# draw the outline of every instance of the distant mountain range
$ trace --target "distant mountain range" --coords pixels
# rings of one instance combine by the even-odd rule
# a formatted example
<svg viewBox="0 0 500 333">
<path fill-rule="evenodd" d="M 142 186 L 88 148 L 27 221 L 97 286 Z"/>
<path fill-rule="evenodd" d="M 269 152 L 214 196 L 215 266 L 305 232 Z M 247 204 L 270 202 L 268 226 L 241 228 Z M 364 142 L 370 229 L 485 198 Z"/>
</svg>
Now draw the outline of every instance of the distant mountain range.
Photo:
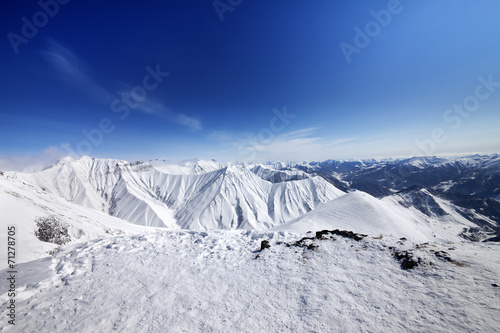
<svg viewBox="0 0 500 333">
<path fill-rule="evenodd" d="M 5 172 L 6 177 L 20 180 L 46 192 L 90 209 L 97 210 L 137 225 L 196 230 L 221 229 L 286 230 L 287 226 L 300 230 L 329 227 L 351 229 L 357 232 L 386 233 L 423 239 L 435 237 L 450 239 L 458 236 L 475 241 L 500 241 L 500 155 L 473 155 L 455 158 L 433 157 L 418 157 L 406 159 L 306 162 L 301 163 L 259 162 L 247 164 L 197 160 L 174 163 L 160 161 L 134 162 L 86 157 L 75 159 L 68 157 L 51 167 L 36 173 Z"/>
<path fill-rule="evenodd" d="M 416 209 L 430 218 L 441 220 L 457 220 L 470 222 L 470 226 L 465 226 L 461 233 L 463 237 L 473 240 L 488 240 L 500 241 L 500 155 L 495 154 L 474 155 L 450 158 L 429 156 L 400 159 L 341 161 L 331 160 L 320 162 L 296 163 L 267 163 L 268 167 L 280 171 L 300 171 L 312 176 L 320 176 L 343 191 L 361 190 L 378 198 L 390 198 L 406 207 Z"/>
</svg>

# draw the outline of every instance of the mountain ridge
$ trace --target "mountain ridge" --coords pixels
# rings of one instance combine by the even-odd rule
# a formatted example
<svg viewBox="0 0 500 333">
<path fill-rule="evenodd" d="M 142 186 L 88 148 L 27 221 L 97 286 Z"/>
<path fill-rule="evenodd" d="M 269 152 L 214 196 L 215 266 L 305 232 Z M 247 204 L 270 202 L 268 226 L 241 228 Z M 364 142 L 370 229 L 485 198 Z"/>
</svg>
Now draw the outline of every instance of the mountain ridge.
<svg viewBox="0 0 500 333">
<path fill-rule="evenodd" d="M 167 174 L 146 162 L 129 163 L 123 160 L 99 159 L 83 157 L 77 160 L 66 159 L 50 169 L 30 174 L 22 173 L 8 173 L 11 177 L 22 179 L 79 204 L 95 209 L 102 210 L 136 224 L 158 227 L 165 227 L 198 230 L 224 228 L 266 229 L 294 218 L 344 193 L 320 177 L 309 178 L 274 184 L 262 179 L 246 168 L 238 165 L 227 165 L 217 170 L 202 172 L 198 171 L 190 174 Z M 274 207 L 285 207 L 281 212 Z"/>
<path fill-rule="evenodd" d="M 404 159 L 373 159 L 344 161 L 328 160 L 320 162 L 309 162 L 221 163 L 214 160 L 187 160 L 177 164 L 164 161 L 140 162 L 84 157 L 77 160 L 67 157 L 51 168 L 35 173 L 6 172 L 8 176 L 22 179 L 79 204 L 108 213 L 139 225 L 197 230 L 218 229 L 253 229 L 262 230 L 275 227 L 298 218 L 312 210 L 348 192 L 360 190 L 379 198 L 384 198 L 410 210 L 418 211 L 432 221 L 439 222 L 470 240 L 496 240 L 500 235 L 500 170 L 500 154 L 455 157 L 424 156 Z"/>
</svg>

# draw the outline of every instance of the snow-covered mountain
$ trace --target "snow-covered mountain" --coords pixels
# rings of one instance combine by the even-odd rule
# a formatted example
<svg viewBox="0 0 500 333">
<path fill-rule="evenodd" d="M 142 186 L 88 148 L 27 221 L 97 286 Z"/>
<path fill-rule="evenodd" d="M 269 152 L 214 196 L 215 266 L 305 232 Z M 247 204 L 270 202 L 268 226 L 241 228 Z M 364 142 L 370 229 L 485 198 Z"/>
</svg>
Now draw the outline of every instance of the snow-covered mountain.
<svg viewBox="0 0 500 333">
<path fill-rule="evenodd" d="M 2 240 L 7 240 L 7 226 L 14 226 L 18 247 L 16 262 L 23 262 L 46 256 L 49 252 L 57 249 L 59 245 L 67 245 L 90 240 L 100 237 L 110 237 L 114 235 L 129 234 L 142 234 L 156 231 L 152 228 L 136 225 L 126 221 L 95 210 L 71 202 L 65 199 L 47 192 L 38 187 L 19 180 L 11 179 L 0 175 L 0 236 Z M 41 241 L 35 234 L 40 228 L 37 224 L 37 220 L 47 222 L 46 229 L 51 227 L 53 234 L 61 240 L 55 243 L 51 240 Z M 7 265 L 7 252 L 3 250 L 0 254 L 0 269 Z"/>
<path fill-rule="evenodd" d="M 302 171 L 311 174 L 334 177 L 338 182 L 340 188 L 361 190 L 376 196 L 382 196 L 390 191 L 395 192 L 403 190 L 412 186 L 422 186 L 428 188 L 440 189 L 444 192 L 460 194 L 473 194 L 486 198 L 497 198 L 500 194 L 500 154 L 490 154 L 488 155 L 473 155 L 454 157 L 424 156 L 401 159 L 330 160 L 315 162 L 287 163 L 285 167 L 279 163 L 265 164 L 269 169 L 282 170 Z"/>
<path fill-rule="evenodd" d="M 468 208 L 455 204 L 451 201 L 440 196 L 440 192 L 418 186 L 414 186 L 384 198 L 384 200 L 389 200 L 400 204 L 400 205 L 409 209 L 416 210 L 436 221 L 443 227 L 454 230 L 453 233 L 458 234 L 464 238 L 475 241 L 489 240 L 492 241 L 498 241 L 499 224 L 494 220 L 487 216 L 489 212 L 485 212 L 484 208 L 477 211 L 474 209 Z M 469 198 L 469 200 L 483 201 L 485 199 L 475 198 L 477 199 Z M 489 209 L 495 209 L 490 205 Z"/>
<path fill-rule="evenodd" d="M 6 173 L 11 177 L 21 179 L 83 206 L 99 210 L 139 225 L 197 230 L 218 229 L 255 229 L 260 230 L 275 227 L 300 217 L 304 214 L 350 191 L 361 190 L 379 198 L 385 198 L 408 210 L 407 214 L 417 211 L 427 216 L 430 221 L 441 221 L 443 228 L 453 229 L 453 233 L 472 240 L 497 240 L 500 234 L 500 202 L 496 198 L 500 192 L 499 181 L 500 155 L 474 155 L 460 158 L 428 157 L 418 157 L 406 159 L 335 161 L 292 163 L 275 162 L 244 164 L 222 163 L 215 161 L 189 160 L 178 163 L 157 160 L 146 163 L 84 157 L 78 160 L 67 158 L 51 168 L 35 173 Z"/>
<path fill-rule="evenodd" d="M 379 198 L 394 196 L 396 201 L 408 208 L 412 207 L 422 212 L 432 219 L 447 220 L 457 220 L 465 223 L 462 236 L 476 240 L 500 240 L 500 155 L 496 154 L 452 157 L 426 156 L 401 159 L 334 160 L 318 162 L 287 163 L 284 167 L 281 163 L 267 163 L 265 167 L 291 171 L 302 171 L 311 176 L 320 176 L 338 188 L 346 192 L 360 190 Z M 431 201 L 441 202 L 451 209 L 443 211 Z M 429 207 L 423 207 L 429 203 Z"/>
<path fill-rule="evenodd" d="M 28 259 L 38 258 L 57 248 L 53 244 L 41 242 L 34 233 L 37 229 L 35 218 L 55 216 L 64 223 L 68 220 L 69 236 L 72 242 L 92 239 L 105 233 L 124 232 L 143 232 L 140 226 L 166 227 L 172 229 L 206 230 L 220 229 L 272 230 L 301 232 L 328 229 L 343 229 L 374 235 L 382 234 L 421 240 L 443 239 L 454 242 L 458 235 L 474 240 L 481 240 L 491 237 L 491 233 L 479 233 L 476 229 L 477 225 L 466 218 L 475 213 L 460 208 L 421 189 L 418 194 L 408 190 L 398 192 L 381 200 L 361 191 L 344 193 L 322 178 L 302 171 L 270 169 L 269 165 L 258 164 L 244 165 L 193 160 L 176 164 L 165 162 L 146 163 L 84 157 L 78 160 L 67 158 L 51 168 L 35 173 L 7 173 L 1 184 L 5 189 L 22 186 L 24 195 L 17 197 L 13 194 L 22 190 L 5 190 L 2 215 L 5 221 L 11 220 L 19 222 L 34 248 L 24 249 Z M 85 229 L 88 221 L 96 225 L 114 225 L 100 228 L 100 233 Z M 17 208 L 24 206 L 37 208 L 29 214 L 21 216 L 19 214 L 30 210 Z M 494 228 L 496 223 L 483 216 L 485 222 Z M 262 178 L 274 177 L 274 183 Z M 129 222 L 139 226 L 132 230 Z M 298 176 L 304 179 L 294 180 Z"/>
<path fill-rule="evenodd" d="M 278 183 L 272 183 L 261 178 L 244 166 L 230 164 L 223 166 L 216 163 L 197 162 L 187 165 L 174 166 L 162 163 L 130 163 L 123 161 L 83 157 L 77 160 L 68 157 L 53 167 L 37 173 L 8 173 L 12 177 L 23 180 L 83 206 L 104 211 L 112 215 L 140 225 L 198 230 L 215 229 L 266 229 L 284 223 L 313 209 L 318 205 L 345 194 L 320 177 L 315 177 Z"/>
<path fill-rule="evenodd" d="M 214 171 L 221 169 L 229 165 L 228 163 L 221 163 L 214 160 L 207 160 L 193 159 L 176 162 L 155 159 L 148 162 L 154 167 L 154 168 L 164 173 L 169 174 L 177 174 L 181 175 L 198 174 Z"/>
<path fill-rule="evenodd" d="M 424 214 L 410 210 L 390 200 L 380 200 L 362 191 L 355 191 L 335 199 L 314 210 L 309 212 L 294 220 L 274 228 L 273 230 L 300 232 L 323 230 L 342 229 L 370 235 L 392 235 L 398 237 L 403 237 L 421 241 L 429 241 L 437 239 L 456 240 L 459 238 L 431 224 Z"/>
<path fill-rule="evenodd" d="M 258 176 L 263 179 L 271 182 L 276 183 L 294 180 L 299 180 L 308 178 L 312 177 L 310 175 L 302 171 L 295 171 L 284 169 L 278 170 L 263 166 L 259 164 L 254 166 L 249 166 L 250 170 Z"/>
<path fill-rule="evenodd" d="M 178 163 L 156 160 L 148 163 L 84 157 L 78 160 L 67 158 L 51 168 L 35 173 L 6 173 L 11 177 L 21 179 L 78 204 L 104 212 L 139 225 L 197 230 L 218 229 L 254 229 L 261 230 L 274 227 L 298 218 L 320 206 L 352 190 L 361 190 L 380 198 L 385 198 L 405 208 L 410 216 L 414 210 L 426 215 L 430 221 L 441 221 L 443 228 L 453 229 L 453 233 L 474 240 L 496 240 L 500 234 L 500 201 L 496 200 L 500 188 L 498 183 L 499 177 L 500 155 L 474 155 L 460 158 L 422 157 L 403 159 L 338 161 L 330 160 L 322 162 L 286 163 L 277 162 L 244 164 L 221 163 L 216 161 L 189 160 Z"/>
</svg>

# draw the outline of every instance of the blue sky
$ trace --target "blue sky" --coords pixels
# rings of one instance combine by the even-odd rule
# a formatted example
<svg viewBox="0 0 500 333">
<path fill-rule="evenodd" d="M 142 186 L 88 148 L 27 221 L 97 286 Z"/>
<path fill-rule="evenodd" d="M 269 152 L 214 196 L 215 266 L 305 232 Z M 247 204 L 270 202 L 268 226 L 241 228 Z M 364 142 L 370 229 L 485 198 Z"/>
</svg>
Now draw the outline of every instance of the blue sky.
<svg viewBox="0 0 500 333">
<path fill-rule="evenodd" d="M 116 2 L 64 0 L 18 1 L 4 1 L 0 23 L 2 41 L 0 45 L 0 160 L 50 159 L 70 154 L 131 160 L 203 158 L 222 160 L 315 160 L 500 151 L 500 1 L 421 1 L 328 1 L 324 0 L 250 1 L 124 1 Z"/>
</svg>

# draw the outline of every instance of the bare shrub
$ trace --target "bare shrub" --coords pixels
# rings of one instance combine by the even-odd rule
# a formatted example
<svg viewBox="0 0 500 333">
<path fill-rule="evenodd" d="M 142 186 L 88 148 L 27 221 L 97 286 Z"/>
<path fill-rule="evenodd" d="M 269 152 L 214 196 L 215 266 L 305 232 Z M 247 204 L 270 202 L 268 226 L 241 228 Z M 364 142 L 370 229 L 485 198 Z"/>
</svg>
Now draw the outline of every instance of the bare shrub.
<svg viewBox="0 0 500 333">
<path fill-rule="evenodd" d="M 34 219 L 39 229 L 35 231 L 35 235 L 42 241 L 52 243 L 59 245 L 63 245 L 71 240 L 70 236 L 68 232 L 68 224 L 64 223 L 57 217 L 52 215 L 47 217 L 38 217 Z"/>
</svg>

